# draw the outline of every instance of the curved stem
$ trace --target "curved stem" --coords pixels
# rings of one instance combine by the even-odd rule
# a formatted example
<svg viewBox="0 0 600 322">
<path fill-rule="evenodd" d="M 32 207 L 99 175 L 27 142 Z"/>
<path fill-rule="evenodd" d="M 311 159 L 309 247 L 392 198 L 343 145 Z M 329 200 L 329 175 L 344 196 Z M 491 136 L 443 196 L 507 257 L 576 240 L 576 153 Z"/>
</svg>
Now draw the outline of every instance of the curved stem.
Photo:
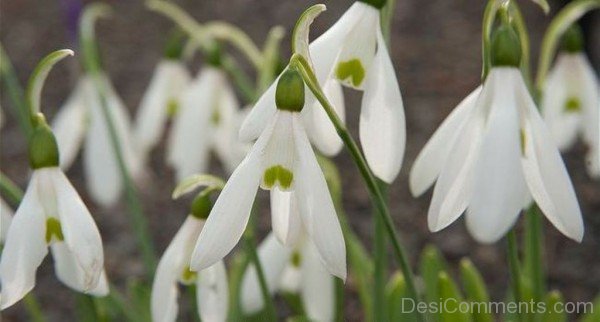
<svg viewBox="0 0 600 322">
<path fill-rule="evenodd" d="M 249 36 L 239 28 L 227 23 L 219 21 L 215 21 L 205 24 L 205 30 L 211 37 L 229 42 L 234 46 L 238 48 L 240 52 L 244 53 L 252 64 L 259 69 L 261 68 L 263 59 L 261 51 L 257 47 Z"/>
<path fill-rule="evenodd" d="M 377 214 L 383 217 L 383 220 L 397 259 L 406 280 L 407 290 L 413 300 L 417 303 L 419 302 L 419 296 L 414 281 L 414 277 L 405 252 L 401 244 L 399 236 L 395 228 L 383 195 L 373 174 L 368 166 L 364 157 L 360 151 L 356 143 L 321 89 L 314 73 L 304 58 L 298 54 L 294 54 L 290 62 L 290 66 L 297 68 L 301 74 L 306 84 L 321 104 L 334 126 L 338 134 L 351 155 L 354 162 L 358 168 L 364 180 L 372 200 L 377 209 Z M 419 321 L 423 321 L 423 317 L 419 312 L 415 312 L 416 316 Z"/>
<path fill-rule="evenodd" d="M 543 38 L 541 48 L 538 65 L 536 81 L 535 84 L 538 98 L 541 95 L 546 77 L 550 67 L 553 58 L 557 49 L 558 43 L 564 32 L 576 21 L 587 12 L 594 9 L 600 8 L 600 0 L 577 0 L 571 2 L 562 9 L 551 22 Z"/>
<path fill-rule="evenodd" d="M 41 112 L 40 107 L 41 93 L 47 77 L 54 65 L 67 56 L 73 56 L 74 52 L 69 49 L 64 49 L 55 51 L 49 54 L 40 61 L 30 76 L 25 96 L 30 115 L 32 117 Z"/>
<path fill-rule="evenodd" d="M 276 26 L 270 30 L 264 45 L 262 53 L 263 57 L 262 65 L 258 72 L 256 91 L 259 94 L 264 92 L 272 82 L 276 75 L 276 71 L 279 59 L 280 44 L 285 32 L 284 28 L 280 26 Z"/>
</svg>

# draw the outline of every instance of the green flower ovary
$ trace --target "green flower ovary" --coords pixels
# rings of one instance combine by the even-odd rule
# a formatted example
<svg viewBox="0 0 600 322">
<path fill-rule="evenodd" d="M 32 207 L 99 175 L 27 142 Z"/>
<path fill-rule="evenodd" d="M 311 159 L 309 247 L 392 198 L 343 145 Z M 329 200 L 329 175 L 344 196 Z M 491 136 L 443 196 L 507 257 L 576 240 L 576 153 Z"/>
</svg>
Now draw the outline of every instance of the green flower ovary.
<svg viewBox="0 0 600 322">
<path fill-rule="evenodd" d="M 289 170 L 280 165 L 275 165 L 265 170 L 263 177 L 263 182 L 265 187 L 269 189 L 275 186 L 278 181 L 279 185 L 282 189 L 286 189 L 290 188 L 293 180 L 293 173 Z"/>
<path fill-rule="evenodd" d="M 564 111 L 568 113 L 573 113 L 580 112 L 581 110 L 581 103 L 579 99 L 575 97 L 570 97 L 565 101 L 564 106 Z"/>
<path fill-rule="evenodd" d="M 46 220 L 46 233 L 45 238 L 47 243 L 49 243 L 54 240 L 59 241 L 64 241 L 64 237 L 62 231 L 61 225 L 59 220 L 55 218 L 51 217 Z"/>
<path fill-rule="evenodd" d="M 335 72 L 338 79 L 343 81 L 349 78 L 353 86 L 357 87 L 361 85 L 365 77 L 365 70 L 360 60 L 358 59 L 352 59 L 348 61 L 338 63 L 337 67 Z"/>
</svg>

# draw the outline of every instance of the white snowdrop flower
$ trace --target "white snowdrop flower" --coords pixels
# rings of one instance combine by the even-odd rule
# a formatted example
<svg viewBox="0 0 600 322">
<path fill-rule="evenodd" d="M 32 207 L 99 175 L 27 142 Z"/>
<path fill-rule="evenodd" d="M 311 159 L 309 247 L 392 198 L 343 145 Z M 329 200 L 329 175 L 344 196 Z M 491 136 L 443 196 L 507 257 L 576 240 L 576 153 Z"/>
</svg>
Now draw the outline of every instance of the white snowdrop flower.
<svg viewBox="0 0 600 322">
<path fill-rule="evenodd" d="M 168 143 L 167 150 L 167 162 L 175 168 L 178 181 L 196 173 L 206 172 L 209 165 L 210 152 L 214 150 L 228 172 L 232 172 L 241 161 L 240 152 L 245 145 L 237 139 L 236 133 L 239 127 L 238 114 L 240 110 L 240 105 L 233 90 L 229 84 L 225 73 L 219 68 L 208 66 L 203 69 L 198 76 L 183 92 L 180 102 L 180 107 L 175 119 Z"/>
<path fill-rule="evenodd" d="M 579 133 L 590 149 L 587 156 L 587 169 L 589 174 L 596 178 L 600 177 L 600 96 L 599 83 L 594 70 L 583 51 L 583 41 L 578 29 L 571 28 L 565 35 L 565 50 L 559 54 L 555 64 L 546 81 L 542 99 L 542 113 L 556 144 L 561 150 L 565 150 L 572 146 Z"/>
<path fill-rule="evenodd" d="M 185 87 L 190 81 L 190 75 L 183 63 L 179 60 L 175 59 L 163 59 L 157 66 L 148 88 L 144 94 L 138 110 L 134 132 L 140 155 L 146 158 L 148 153 L 159 141 L 162 135 L 169 115 L 176 111 L 180 97 Z"/>
<path fill-rule="evenodd" d="M 1 310 L 9 307 L 24 297 L 34 287 L 36 271 L 46 255 L 49 247 L 53 255 L 57 277 L 66 285 L 75 290 L 98 296 L 107 295 L 109 290 L 103 267 L 104 259 L 102 242 L 99 232 L 89 211 L 67 178 L 59 167 L 59 154 L 55 138 L 41 114 L 37 118 L 29 149 L 31 166 L 33 170 L 32 177 L 23 199 L 14 216 L 6 237 L 2 256 L 0 260 L 0 280 L 2 287 Z"/>
<path fill-rule="evenodd" d="M 53 123 L 52 127 L 55 132 L 61 154 L 61 169 L 68 169 L 77 155 L 83 143 L 84 144 L 83 155 L 84 172 L 89 193 L 94 200 L 105 207 L 114 204 L 120 196 L 123 189 L 123 184 L 115 151 L 112 143 L 109 128 L 104 113 L 100 94 L 96 84 L 101 84 L 108 110 L 113 121 L 123 157 L 130 174 L 135 178 L 141 177 L 143 173 L 143 168 L 132 138 L 130 119 L 125 106 L 106 75 L 101 73 L 97 75 L 86 75 L 80 80 L 72 94 L 56 116 Z M 96 83 L 93 77 L 98 77 Z"/>
<path fill-rule="evenodd" d="M 0 244 L 4 244 L 5 239 L 12 220 L 13 215 L 14 215 L 13 211 L 9 205 L 1 198 L 0 199 Z"/>
<path fill-rule="evenodd" d="M 466 98 L 439 128 L 417 158 L 411 174 L 411 191 L 416 195 L 423 193 L 437 179 L 428 215 L 429 229 L 437 232 L 453 222 L 466 210 L 467 227 L 476 240 L 487 243 L 496 241 L 504 235 L 516 221 L 520 212 L 530 201 L 531 195 L 545 215 L 560 232 L 577 241 L 581 241 L 584 231 L 580 208 L 571 182 L 558 150 L 553 143 L 551 135 L 538 112 L 519 71 L 520 47 L 516 33 L 507 27 L 501 27 L 496 31 L 492 47 L 492 68 L 483 85 Z"/>
<path fill-rule="evenodd" d="M 349 9 L 330 29 L 310 44 L 310 51 L 318 80 L 330 100 L 340 113 L 344 109 L 340 84 L 364 92 L 362 102 L 359 127 L 360 140 L 367 161 L 376 176 L 389 183 L 395 179 L 401 167 L 404 153 L 406 136 L 404 108 L 398 83 L 382 32 L 380 22 L 380 7 L 385 1 L 357 1 Z M 315 127 L 326 127 L 332 137 L 337 138 L 333 125 L 316 101 L 316 107 L 310 110 L 319 116 L 314 117 Z M 342 147 L 338 137 L 338 146 Z"/>
<path fill-rule="evenodd" d="M 189 265 L 195 243 L 204 226 L 206 217 L 210 210 L 210 202 L 207 196 L 199 196 L 193 201 L 192 212 L 187 218 L 164 253 L 158 265 L 152 289 L 151 302 L 152 321 L 160 322 L 176 321 L 178 310 L 179 283 L 187 285 L 196 285 L 198 310 L 202 321 L 213 322 L 226 321 L 228 310 L 228 282 L 224 262 L 219 260 L 214 264 L 199 272 L 192 272 Z"/>
<path fill-rule="evenodd" d="M 292 248 L 281 245 L 273 233 L 270 233 L 258 248 L 258 255 L 264 274 L 269 292 L 274 295 L 277 291 L 299 294 L 308 318 L 312 321 L 318 321 L 322 322 L 333 321 L 335 316 L 335 288 L 333 276 L 326 270 L 319 258 L 319 253 L 310 239 L 302 238 Z M 264 303 L 256 269 L 252 263 L 244 273 L 241 286 L 241 303 L 244 313 L 251 314 L 258 312 L 264 308 Z"/>
<path fill-rule="evenodd" d="M 257 104 L 270 100 L 267 104 L 277 107 L 274 113 L 262 114 L 265 118 L 259 121 L 267 124 L 247 156 L 232 174 L 215 204 L 196 245 L 192 258 L 191 268 L 196 271 L 201 270 L 214 264 L 228 254 L 240 239 L 246 227 L 254 200 L 259 186 L 267 190 L 294 191 L 295 196 L 301 219 L 297 225 L 301 225 L 318 250 L 320 260 L 330 273 L 345 280 L 346 275 L 346 262 L 344 238 L 323 173 L 318 164 L 304 128 L 300 113 L 305 104 L 304 83 L 298 72 L 292 68 L 287 68 L 277 81 L 276 90 L 272 93 L 266 92 Z M 251 126 L 261 126 L 257 122 Z"/>
</svg>

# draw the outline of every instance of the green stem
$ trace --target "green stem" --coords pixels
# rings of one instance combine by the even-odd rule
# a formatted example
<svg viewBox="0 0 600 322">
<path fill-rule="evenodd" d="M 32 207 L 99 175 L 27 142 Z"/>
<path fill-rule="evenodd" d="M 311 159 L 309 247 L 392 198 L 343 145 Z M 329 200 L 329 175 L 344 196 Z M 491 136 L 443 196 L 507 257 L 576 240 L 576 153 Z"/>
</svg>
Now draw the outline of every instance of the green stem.
<svg viewBox="0 0 600 322">
<path fill-rule="evenodd" d="M 23 191 L 7 177 L 4 174 L 0 173 L 0 191 L 15 205 L 19 204 L 23 197 Z"/>
<path fill-rule="evenodd" d="M 594 9 L 600 8 L 600 0 L 576 0 L 571 2 L 562 9 L 551 22 L 543 38 L 540 53 L 537 72 L 536 83 L 535 82 L 538 97 L 541 95 L 548 72 L 553 58 L 557 49 L 559 41 L 564 32 L 576 21 L 587 12 Z"/>
<path fill-rule="evenodd" d="M 290 62 L 291 66 L 297 68 L 300 72 L 306 84 L 321 104 L 334 126 L 338 134 L 344 143 L 365 182 L 372 201 L 377 209 L 377 214 L 383 217 L 385 227 L 391 241 L 394 251 L 396 257 L 406 280 L 408 293 L 413 300 L 417 303 L 419 302 L 419 296 L 414 281 L 414 276 L 404 249 L 401 244 L 399 236 L 395 228 L 383 195 L 376 180 L 358 146 L 335 111 L 333 107 L 321 89 L 314 73 L 304 58 L 298 54 L 294 54 Z M 415 310 L 415 314 L 418 321 L 423 321 L 424 319 L 421 313 Z"/>
<path fill-rule="evenodd" d="M 386 4 L 381 10 L 381 21 L 382 33 L 386 42 L 388 47 L 390 46 L 391 28 L 392 21 L 396 4 L 396 0 L 387 0 Z"/>
<path fill-rule="evenodd" d="M 518 248 L 516 235 L 514 229 L 511 229 L 507 235 L 507 255 L 510 271 L 512 292 L 514 297 L 515 302 L 519 303 L 522 302 L 522 296 L 521 277 L 519 259 L 518 252 Z"/>
<path fill-rule="evenodd" d="M 524 19 L 522 15 L 519 7 L 516 1 L 511 1 L 509 8 L 513 24 L 519 36 L 519 41 L 520 39 L 522 53 L 521 58 L 521 64 L 520 68 L 526 84 L 531 92 L 532 86 L 532 78 L 530 66 L 530 45 L 529 34 Z"/>
<path fill-rule="evenodd" d="M 257 253 L 256 246 L 253 235 L 254 235 L 252 231 L 248 231 L 244 236 L 246 245 L 247 252 L 249 256 L 250 261 L 255 267 L 259 282 L 260 289 L 269 319 L 269 321 L 277 321 L 277 315 L 273 301 L 269 291 L 265 276 L 264 271 Z"/>
<path fill-rule="evenodd" d="M 386 245 L 385 224 L 381 215 L 377 214 L 373 217 L 374 225 L 374 245 L 373 249 L 374 255 L 374 279 L 373 287 L 374 295 L 373 299 L 374 307 L 373 312 L 374 314 L 373 321 L 388 321 L 386 305 L 385 290 L 387 279 L 387 256 Z M 380 187 L 384 194 L 384 197 L 387 189 L 387 185 L 379 180 Z"/>
<path fill-rule="evenodd" d="M 485 8 L 483 17 L 482 30 L 482 63 L 483 61 L 482 70 L 482 81 L 485 80 L 491 68 L 491 39 L 492 31 L 498 9 L 500 8 L 500 2 L 495 0 L 489 0 Z"/>
<path fill-rule="evenodd" d="M 536 302 L 542 302 L 545 292 L 545 275 L 543 265 L 543 231 L 541 214 L 537 211 L 537 206 L 533 205 L 526 212 L 526 236 L 525 261 L 526 259 L 525 267 L 532 283 L 533 295 L 533 300 Z"/>
<path fill-rule="evenodd" d="M 10 98 L 13 104 L 12 105 L 16 118 L 22 131 L 28 140 L 33 129 L 32 128 L 30 112 L 25 101 L 24 91 L 20 84 L 10 60 L 8 56 L 0 44 L 0 76 L 7 89 Z"/>
<path fill-rule="evenodd" d="M 32 322 L 45 322 L 46 320 L 39 304 L 39 303 L 33 294 L 34 293 L 30 293 L 24 297 L 23 302 Z"/>
</svg>

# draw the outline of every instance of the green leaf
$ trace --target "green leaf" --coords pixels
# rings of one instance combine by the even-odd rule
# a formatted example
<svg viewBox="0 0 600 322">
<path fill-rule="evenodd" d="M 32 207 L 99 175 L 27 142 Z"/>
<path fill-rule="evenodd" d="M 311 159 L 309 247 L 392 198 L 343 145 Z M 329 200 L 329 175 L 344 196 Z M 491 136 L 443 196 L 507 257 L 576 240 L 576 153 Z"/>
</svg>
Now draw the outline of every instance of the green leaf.
<svg viewBox="0 0 600 322">
<path fill-rule="evenodd" d="M 150 296 L 151 292 L 151 288 L 147 285 L 140 281 L 133 280 L 129 283 L 128 288 L 128 293 L 131 300 L 131 304 L 136 313 L 138 320 L 143 321 L 151 321 Z"/>
<path fill-rule="evenodd" d="M 430 303 L 435 302 L 433 303 L 439 302 L 440 298 L 438 288 L 438 279 L 439 273 L 445 270 L 447 265 L 439 250 L 434 245 L 428 245 L 422 251 L 420 263 L 420 274 L 423 280 L 425 288 L 425 300 Z M 437 321 L 437 316 L 433 314 L 429 314 L 430 321 Z"/>
<path fill-rule="evenodd" d="M 593 303 L 593 308 L 590 312 L 586 312 L 581 321 L 582 322 L 600 322 L 600 295 L 598 296 L 597 296 Z"/>
<path fill-rule="evenodd" d="M 561 293 L 555 290 L 548 293 L 545 300 L 546 304 L 546 313 L 543 319 L 544 322 L 567 322 L 567 316 L 565 312 L 560 313 L 554 311 L 554 309 L 558 303 L 562 303 L 562 307 L 564 307 L 564 299 Z"/>
<path fill-rule="evenodd" d="M 485 283 L 481 275 L 477 269 L 469 259 L 465 258 L 460 261 L 460 267 L 461 277 L 466 295 L 468 301 L 480 303 L 488 303 L 490 299 Z M 484 310 L 473 311 L 473 318 L 475 322 L 493 322 L 494 320 L 491 312 L 487 312 Z"/>
<path fill-rule="evenodd" d="M 460 305 L 463 301 L 462 295 L 454 282 L 446 272 L 440 272 L 438 276 L 438 283 L 440 299 L 440 302 L 444 304 L 441 307 L 441 311 L 438 315 L 440 322 L 468 322 L 472 321 L 471 313 L 462 311 Z M 462 310 L 465 306 L 463 303 Z"/>
<path fill-rule="evenodd" d="M 404 309 L 404 302 L 402 301 L 412 300 L 409 293 L 406 288 L 406 283 L 404 277 L 401 272 L 396 272 L 389 281 L 386 290 L 386 296 L 389 321 L 398 321 L 411 322 L 416 321 L 415 313 L 408 311 L 408 308 Z M 412 306 L 412 302 L 408 305 Z"/>
</svg>

